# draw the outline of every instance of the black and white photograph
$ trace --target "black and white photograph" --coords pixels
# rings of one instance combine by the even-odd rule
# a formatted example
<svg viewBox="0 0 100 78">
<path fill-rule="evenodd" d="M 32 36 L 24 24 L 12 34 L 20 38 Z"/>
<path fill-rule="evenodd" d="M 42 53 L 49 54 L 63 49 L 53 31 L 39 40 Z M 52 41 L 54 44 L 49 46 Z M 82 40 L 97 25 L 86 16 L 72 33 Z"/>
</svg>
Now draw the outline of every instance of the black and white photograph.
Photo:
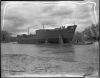
<svg viewBox="0 0 100 78">
<path fill-rule="evenodd" d="M 82 1 L 1 1 L 1 77 L 69 77 L 90 78 L 99 78 L 99 42 L 100 38 L 99 33 L 99 0 L 86 0 Z"/>
</svg>

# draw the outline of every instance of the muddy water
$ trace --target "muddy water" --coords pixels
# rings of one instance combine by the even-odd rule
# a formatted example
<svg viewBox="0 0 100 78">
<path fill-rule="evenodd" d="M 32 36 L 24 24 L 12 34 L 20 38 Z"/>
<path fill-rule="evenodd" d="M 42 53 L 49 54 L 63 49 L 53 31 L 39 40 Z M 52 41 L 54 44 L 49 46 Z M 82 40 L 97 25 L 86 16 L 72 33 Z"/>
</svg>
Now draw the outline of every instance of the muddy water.
<svg viewBox="0 0 100 78">
<path fill-rule="evenodd" d="M 72 72 L 76 73 L 87 74 L 96 71 L 94 70 L 98 70 L 99 56 L 99 48 L 97 44 L 98 43 L 94 43 L 90 45 L 67 45 L 63 46 L 59 45 L 45 45 L 23 44 L 18 44 L 6 43 L 2 43 L 1 45 L 2 63 L 3 64 L 4 64 L 5 59 L 6 61 L 5 65 L 3 65 L 2 66 L 6 68 L 3 68 L 3 71 L 9 71 L 13 72 L 13 75 L 15 75 L 17 71 L 17 74 L 22 73 L 32 74 L 34 73 L 41 74 L 45 73 L 50 74 L 58 74 Z M 8 64 L 8 69 L 7 67 Z M 10 74 L 12 74 L 11 72 Z"/>
</svg>

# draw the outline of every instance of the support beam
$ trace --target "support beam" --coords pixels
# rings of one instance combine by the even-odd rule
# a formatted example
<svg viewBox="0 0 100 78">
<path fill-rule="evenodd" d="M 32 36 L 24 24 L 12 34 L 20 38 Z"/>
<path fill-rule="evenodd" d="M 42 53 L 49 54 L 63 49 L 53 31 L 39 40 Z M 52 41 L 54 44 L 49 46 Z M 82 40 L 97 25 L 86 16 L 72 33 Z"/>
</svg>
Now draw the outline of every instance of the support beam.
<svg viewBox="0 0 100 78">
<path fill-rule="evenodd" d="M 48 44 L 48 40 L 46 38 L 45 43 L 46 44 Z"/>
<path fill-rule="evenodd" d="M 59 38 L 59 44 L 64 44 L 63 39 L 60 33 Z"/>
</svg>

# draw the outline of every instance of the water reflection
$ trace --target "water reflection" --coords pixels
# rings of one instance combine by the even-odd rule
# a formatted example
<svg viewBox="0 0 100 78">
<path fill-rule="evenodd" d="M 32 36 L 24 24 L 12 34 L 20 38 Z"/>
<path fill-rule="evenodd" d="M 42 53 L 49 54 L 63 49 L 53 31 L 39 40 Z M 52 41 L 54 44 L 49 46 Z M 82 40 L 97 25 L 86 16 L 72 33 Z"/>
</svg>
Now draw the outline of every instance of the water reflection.
<svg viewBox="0 0 100 78">
<path fill-rule="evenodd" d="M 56 58 L 59 58 L 59 60 L 71 62 L 75 62 L 75 53 L 74 49 L 72 45 L 68 45 L 64 46 L 59 45 L 53 46 L 55 45 L 50 46 L 52 45 L 49 46 L 49 45 L 45 46 L 41 46 L 41 48 L 38 53 L 42 55 L 48 56 L 52 56 Z M 39 45 L 38 47 L 40 47 Z"/>
<path fill-rule="evenodd" d="M 53 57 L 63 61 L 70 62 L 80 61 L 83 62 L 93 62 L 94 58 L 97 60 L 99 58 L 96 58 L 100 56 L 98 54 L 99 52 L 97 44 L 96 46 L 95 43 L 91 45 L 63 45 L 65 46 L 59 45 L 41 45 L 25 44 L 17 44 L 7 43 L 3 43 L 1 46 L 1 50 L 2 54 L 25 54 L 33 56 L 36 55 L 45 57 L 49 57 L 53 58 Z"/>
</svg>

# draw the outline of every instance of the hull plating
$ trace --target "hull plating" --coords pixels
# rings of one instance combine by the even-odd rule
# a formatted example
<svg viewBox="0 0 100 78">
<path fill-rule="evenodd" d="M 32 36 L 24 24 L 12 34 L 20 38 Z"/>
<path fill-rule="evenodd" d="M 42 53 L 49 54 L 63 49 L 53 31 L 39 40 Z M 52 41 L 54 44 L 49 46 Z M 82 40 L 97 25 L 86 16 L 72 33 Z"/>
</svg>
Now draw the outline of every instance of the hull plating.
<svg viewBox="0 0 100 78">
<path fill-rule="evenodd" d="M 18 43 L 24 44 L 28 44 L 41 43 L 45 43 L 46 39 L 35 39 L 29 40 L 31 39 L 22 39 L 24 40 L 19 40 Z M 48 43 L 54 43 L 52 44 L 56 43 L 59 43 L 59 38 L 49 38 L 51 39 L 47 39 Z M 69 43 L 71 40 L 64 38 L 63 41 L 65 43 Z"/>
</svg>

